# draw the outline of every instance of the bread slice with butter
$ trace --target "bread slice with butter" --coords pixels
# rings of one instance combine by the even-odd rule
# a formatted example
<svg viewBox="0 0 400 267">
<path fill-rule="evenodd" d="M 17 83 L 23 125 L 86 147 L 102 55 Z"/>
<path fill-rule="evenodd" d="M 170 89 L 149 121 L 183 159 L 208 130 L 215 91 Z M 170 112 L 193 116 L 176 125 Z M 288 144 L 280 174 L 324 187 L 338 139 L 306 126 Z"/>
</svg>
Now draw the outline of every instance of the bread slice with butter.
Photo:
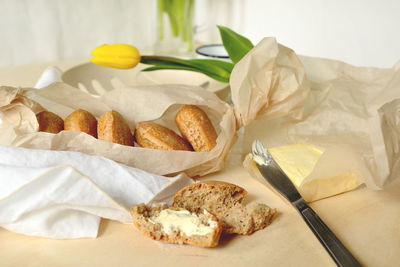
<svg viewBox="0 0 400 267">
<path fill-rule="evenodd" d="M 153 207 L 142 204 L 131 206 L 130 212 L 133 219 L 133 223 L 140 232 L 155 240 L 178 244 L 188 244 L 201 247 L 214 247 L 218 245 L 219 240 L 222 230 L 222 228 L 219 222 L 215 216 L 204 210 L 199 213 L 192 213 L 184 209 L 158 205 Z"/>
<path fill-rule="evenodd" d="M 218 181 L 207 181 L 193 184 L 183 188 L 175 195 L 172 202 L 172 206 L 186 209 L 192 212 L 197 212 L 204 209 L 216 216 L 222 225 L 224 233 L 230 234 L 235 233 L 244 235 L 248 235 L 256 231 L 264 228 L 270 224 L 277 210 L 269 208 L 266 204 L 253 202 L 247 205 L 243 205 L 243 200 L 247 194 L 246 190 L 234 184 Z"/>
</svg>

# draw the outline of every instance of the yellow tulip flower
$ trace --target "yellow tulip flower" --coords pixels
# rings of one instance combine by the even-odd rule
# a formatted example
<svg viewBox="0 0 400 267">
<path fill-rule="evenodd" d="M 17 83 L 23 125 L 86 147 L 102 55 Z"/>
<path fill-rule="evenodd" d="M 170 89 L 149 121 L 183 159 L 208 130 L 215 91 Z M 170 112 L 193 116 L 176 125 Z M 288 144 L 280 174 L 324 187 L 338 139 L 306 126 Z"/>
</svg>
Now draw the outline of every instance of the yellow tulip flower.
<svg viewBox="0 0 400 267">
<path fill-rule="evenodd" d="M 128 44 L 111 44 L 113 45 L 104 44 L 94 49 L 90 54 L 94 57 L 89 59 L 92 63 L 112 68 L 127 69 L 134 68 L 139 62 L 150 66 L 146 68 L 142 68 L 141 71 L 150 71 L 170 69 L 192 71 L 202 73 L 210 77 L 211 78 L 224 83 L 229 83 L 230 74 L 234 66 L 234 63 L 217 60 L 207 59 L 184 59 L 176 57 L 172 57 L 155 55 L 141 55 L 136 47 Z"/>
<path fill-rule="evenodd" d="M 96 64 L 108 67 L 123 69 L 127 69 L 135 67 L 139 63 L 141 59 L 140 53 L 137 48 L 131 45 L 125 44 L 113 44 L 111 45 L 105 44 L 95 48 L 92 52 L 93 58 L 88 59 L 92 62 Z"/>
</svg>

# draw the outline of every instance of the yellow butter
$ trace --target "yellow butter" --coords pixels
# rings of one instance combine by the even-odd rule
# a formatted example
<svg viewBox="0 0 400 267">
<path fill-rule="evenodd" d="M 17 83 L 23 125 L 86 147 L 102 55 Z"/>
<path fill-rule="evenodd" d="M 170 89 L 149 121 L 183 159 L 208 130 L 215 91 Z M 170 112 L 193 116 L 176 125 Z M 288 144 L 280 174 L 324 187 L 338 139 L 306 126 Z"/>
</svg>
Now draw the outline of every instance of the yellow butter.
<svg viewBox="0 0 400 267">
<path fill-rule="evenodd" d="M 164 209 L 156 216 L 149 217 L 149 221 L 155 224 L 157 223 L 161 225 L 163 231 L 170 235 L 174 230 L 174 229 L 179 230 L 187 236 L 198 235 L 206 235 L 214 231 L 218 227 L 218 223 L 209 218 L 207 222 L 208 225 L 201 223 L 200 219 L 197 215 L 186 210 L 180 210 Z M 204 213 L 208 213 L 205 210 Z"/>
<path fill-rule="evenodd" d="M 327 164 L 325 157 L 323 163 L 321 157 L 324 152 L 318 148 L 305 144 L 289 145 L 267 149 L 281 168 L 288 176 L 298 189 L 300 193 L 307 202 L 309 202 L 328 197 L 352 190 L 356 188 L 360 184 L 358 175 L 350 171 L 330 176 L 326 173 L 322 175 L 320 173 L 315 176 L 314 170 L 317 164 Z M 244 166 L 252 176 L 265 185 L 270 186 L 262 176 L 254 163 L 258 161 L 264 162 L 264 160 L 255 156 L 248 154 L 243 163 Z"/>
<path fill-rule="evenodd" d="M 287 175 L 296 186 L 300 187 L 305 178 L 310 175 L 322 154 L 323 154 L 323 151 L 314 147 L 310 145 L 304 144 L 296 144 L 290 145 L 277 147 L 268 149 L 268 151 L 281 168 Z"/>
</svg>

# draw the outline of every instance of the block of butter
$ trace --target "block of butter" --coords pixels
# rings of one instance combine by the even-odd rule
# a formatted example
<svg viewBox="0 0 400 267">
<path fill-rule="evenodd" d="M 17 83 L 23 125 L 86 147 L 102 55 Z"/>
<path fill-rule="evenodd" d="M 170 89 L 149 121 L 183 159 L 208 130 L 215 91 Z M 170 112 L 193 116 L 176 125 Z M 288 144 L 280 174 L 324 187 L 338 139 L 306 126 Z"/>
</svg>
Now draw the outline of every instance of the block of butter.
<svg viewBox="0 0 400 267">
<path fill-rule="evenodd" d="M 292 145 L 269 148 L 268 151 L 297 188 L 305 200 L 309 202 L 335 195 L 354 189 L 359 185 L 356 175 L 352 173 L 344 173 L 339 175 L 319 177 L 313 174 L 314 169 L 324 152 L 320 149 L 307 144 L 294 144 Z M 252 160 L 252 155 L 248 154 L 244 160 L 243 164 L 247 171 L 255 178 L 264 184 L 268 184 L 262 176 Z"/>
</svg>

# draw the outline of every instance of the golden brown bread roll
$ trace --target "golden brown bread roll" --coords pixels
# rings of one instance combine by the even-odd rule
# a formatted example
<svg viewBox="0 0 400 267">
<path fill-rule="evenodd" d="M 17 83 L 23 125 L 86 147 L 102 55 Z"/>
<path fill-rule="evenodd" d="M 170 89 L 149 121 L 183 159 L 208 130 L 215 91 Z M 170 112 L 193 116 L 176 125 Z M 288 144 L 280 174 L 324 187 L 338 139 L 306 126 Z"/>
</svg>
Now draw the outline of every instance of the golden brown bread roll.
<svg viewBox="0 0 400 267">
<path fill-rule="evenodd" d="M 64 129 L 67 130 L 75 131 L 79 132 L 83 132 L 93 136 L 93 137 L 97 138 L 97 121 L 95 117 L 90 113 L 86 110 L 78 109 L 72 113 L 65 119 L 64 124 Z"/>
<path fill-rule="evenodd" d="M 189 142 L 192 146 L 195 151 L 202 152 L 206 152 L 212 150 L 216 144 L 217 136 L 216 132 L 210 120 L 207 115 L 203 110 L 198 107 L 194 105 L 184 105 L 180 110 L 175 117 L 175 121 L 179 129 L 182 134 Z"/>
<path fill-rule="evenodd" d="M 130 129 L 128 125 L 123 118 L 117 111 L 111 110 L 101 116 L 98 120 L 97 131 L 98 135 L 98 139 L 129 146 L 133 146 L 134 145 L 133 141 L 133 137 Z"/>
<path fill-rule="evenodd" d="M 47 132 L 56 134 L 63 130 L 64 128 L 64 123 L 63 119 L 54 113 L 47 111 L 42 111 L 36 115 L 37 120 L 39 124 L 39 131 L 43 132 Z"/>
<path fill-rule="evenodd" d="M 141 146 L 147 148 L 157 149 L 164 150 L 186 150 L 190 151 L 192 150 L 188 142 L 180 136 L 173 131 L 161 125 L 151 122 L 142 122 L 137 124 L 135 131 L 135 138 L 137 143 Z"/>
</svg>

